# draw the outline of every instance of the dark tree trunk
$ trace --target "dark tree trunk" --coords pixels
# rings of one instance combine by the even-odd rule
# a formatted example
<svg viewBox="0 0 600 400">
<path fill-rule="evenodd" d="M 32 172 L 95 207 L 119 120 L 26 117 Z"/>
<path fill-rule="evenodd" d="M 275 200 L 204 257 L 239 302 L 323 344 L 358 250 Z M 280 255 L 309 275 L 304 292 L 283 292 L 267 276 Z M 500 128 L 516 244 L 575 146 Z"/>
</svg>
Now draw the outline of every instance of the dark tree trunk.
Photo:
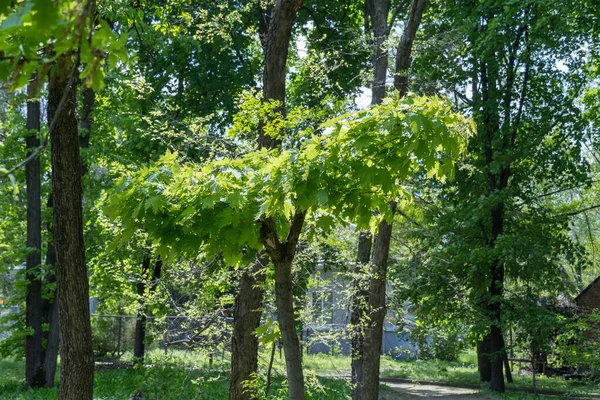
<svg viewBox="0 0 600 400">
<path fill-rule="evenodd" d="M 27 207 L 27 246 L 30 251 L 26 261 L 26 278 L 28 282 L 28 287 L 26 299 L 26 326 L 34 331 L 26 337 L 26 382 L 29 387 L 36 388 L 45 386 L 45 374 L 43 364 L 42 300 L 41 247 L 41 174 L 40 160 L 37 156 L 26 165 Z M 41 114 L 39 101 L 34 100 L 37 95 L 37 88 L 35 83 L 31 83 L 28 87 L 27 116 L 26 127 L 29 133 L 26 139 L 27 157 L 40 145 L 39 135 Z"/>
<path fill-rule="evenodd" d="M 302 4 L 303 0 L 278 0 L 275 5 L 271 10 L 266 37 L 264 42 L 263 97 L 264 101 L 273 100 L 280 102 L 279 112 L 285 115 L 285 98 L 286 66 L 292 27 L 298 10 Z M 258 142 L 259 148 L 264 148 L 271 149 L 277 147 L 281 142 L 281 138 L 274 138 L 266 134 L 262 128 L 259 131 L 259 137 Z"/>
<path fill-rule="evenodd" d="M 380 334 L 379 345 L 376 349 L 377 341 L 373 333 L 374 326 L 377 322 L 363 319 L 364 314 L 371 316 L 371 297 L 368 290 L 371 289 L 373 278 L 369 283 L 357 277 L 354 285 L 357 291 L 354 295 L 351 321 L 354 331 L 352 335 L 352 382 L 354 386 L 352 397 L 354 399 L 377 398 L 379 383 L 379 369 L 382 331 Z M 388 53 L 383 44 L 387 40 L 388 32 L 387 19 L 390 7 L 390 0 L 365 0 L 365 28 L 372 31 L 373 52 L 372 57 L 373 71 L 372 94 L 371 104 L 380 104 L 385 96 L 388 61 Z M 359 236 L 357 260 L 360 268 L 370 262 L 372 241 L 372 235 L 367 232 L 360 232 Z M 376 382 L 374 383 L 368 369 L 373 367 L 377 364 L 376 375 Z M 374 352 L 378 353 L 373 358 Z M 373 315 L 376 319 L 379 315 Z"/>
<path fill-rule="evenodd" d="M 277 308 L 277 315 L 283 342 L 285 360 L 290 400 L 305 400 L 302 364 L 302 358 L 300 344 L 296 327 L 296 322 L 294 312 L 294 301 L 292 289 L 292 259 L 286 258 L 274 262 L 275 268 L 275 289 Z"/>
<path fill-rule="evenodd" d="M 55 294 L 52 298 L 43 300 L 42 312 L 49 329 L 45 334 L 46 346 L 44 353 L 43 359 L 45 375 L 45 387 L 53 387 L 55 379 L 59 346 L 59 322 L 57 298 Z M 92 123 L 93 121 L 91 115 L 95 98 L 95 92 L 87 87 L 84 91 L 83 102 L 83 109 L 81 125 L 83 131 L 79 139 L 80 148 L 87 148 L 89 145 Z M 54 284 L 56 281 L 55 269 L 56 263 L 56 255 L 54 245 L 52 241 L 52 230 L 48 228 L 49 238 L 45 263 L 47 270 L 47 274 L 44 280 L 49 284 Z M 48 199 L 48 208 L 52 210 L 53 202 L 52 193 Z M 87 164 L 82 161 L 82 176 L 87 173 Z M 53 116 L 49 115 L 48 123 L 50 126 Z"/>
<path fill-rule="evenodd" d="M 229 392 L 229 400 L 249 400 L 257 395 L 256 390 L 249 390 L 245 388 L 244 382 L 252 379 L 252 374 L 256 373 L 258 362 L 258 351 L 259 343 L 254 331 L 260 324 L 264 294 L 262 286 L 266 275 L 262 264 L 268 262 L 265 256 L 261 258 L 241 274 L 234 306 L 234 322 L 232 338 L 231 378 Z"/>
<path fill-rule="evenodd" d="M 147 279 L 147 275 L 150 268 L 150 254 L 145 254 L 142 264 L 142 271 L 141 276 L 136 283 L 136 287 L 138 298 L 139 308 L 136 322 L 134 338 L 134 362 L 137 363 L 143 364 L 143 359 L 145 351 L 145 343 L 144 343 L 146 327 L 146 309 L 144 297 L 145 295 L 146 285 L 145 280 Z"/>
<path fill-rule="evenodd" d="M 49 327 L 49 331 L 45 332 L 46 346 L 44 354 L 45 387 L 50 387 L 54 386 L 59 346 L 59 325 L 58 308 L 56 292 L 54 292 L 52 298 L 48 299 L 43 299 L 43 313 L 45 320 Z M 47 273 L 44 281 L 48 284 L 52 284 L 56 283 L 55 267 L 56 263 L 56 253 L 52 239 L 52 230 L 48 223 L 48 234 L 49 236 L 47 248 L 45 264 L 47 269 Z M 47 203 L 48 209 L 52 209 L 53 201 L 52 194 L 50 194 Z"/>
<path fill-rule="evenodd" d="M 136 363 L 143 364 L 145 353 L 145 341 L 148 313 L 148 308 L 144 297 L 146 293 L 148 275 L 150 268 L 150 257 L 146 256 L 142 263 L 142 275 L 141 280 L 137 282 L 136 286 L 138 297 L 139 295 L 140 308 L 136 322 L 134 337 L 134 362 Z M 162 273 L 162 259 L 158 256 L 150 280 L 149 293 L 153 294 L 155 290 Z"/>
<path fill-rule="evenodd" d="M 491 281 L 489 291 L 488 308 L 492 322 L 490 329 L 490 355 L 491 371 L 490 390 L 502 393 L 505 391 L 505 386 L 503 370 L 504 348 L 504 342 L 502 334 L 501 321 L 501 307 L 503 294 L 504 276 L 504 265 L 496 258 L 492 263 L 490 268 L 491 276 Z M 503 233 L 504 215 L 504 208 L 502 203 L 493 208 L 492 213 L 492 233 L 493 241 L 491 245 L 493 247 L 497 238 Z"/>
<path fill-rule="evenodd" d="M 503 359 L 504 367 L 506 378 L 507 383 L 513 383 L 512 373 L 510 368 L 510 364 L 508 358 L 508 353 L 506 350 L 506 346 L 504 340 L 503 341 L 503 346 L 504 350 Z"/>
<path fill-rule="evenodd" d="M 50 134 L 51 145 L 53 208 L 53 232 L 56 251 L 56 262 L 57 292 L 59 312 L 61 359 L 61 379 L 59 395 L 60 400 L 91 400 L 93 395 L 93 383 L 94 363 L 92 350 L 89 305 L 89 287 L 86 265 L 83 232 L 81 166 L 75 92 L 72 75 L 77 69 L 73 67 L 74 62 L 72 57 L 64 56 L 59 57 L 49 80 L 48 99 L 49 115 L 56 116 L 56 123 Z M 66 100 L 63 107 L 59 108 L 63 95 Z"/>
<path fill-rule="evenodd" d="M 399 92 L 401 97 L 405 97 L 408 92 L 409 82 L 408 72 L 410 67 L 413 42 L 419 27 L 424 9 L 425 9 L 425 0 L 412 0 L 410 8 L 408 18 L 406 25 L 397 48 L 396 61 L 396 74 L 394 78 L 394 86 Z"/>
<path fill-rule="evenodd" d="M 387 23 L 387 20 L 390 9 L 390 0 L 366 0 L 365 5 L 366 20 L 370 22 L 370 26 L 373 35 L 372 42 L 373 47 L 372 54 L 373 71 L 372 94 L 372 104 L 378 104 L 385 98 L 388 63 L 388 52 L 386 46 L 384 46 L 385 42 L 388 38 L 389 31 Z"/>
<path fill-rule="evenodd" d="M 477 344 L 477 349 L 478 369 L 480 377 L 480 382 L 491 382 L 491 368 L 490 357 L 489 355 L 491 351 L 490 339 L 490 335 L 488 334 Z"/>
</svg>

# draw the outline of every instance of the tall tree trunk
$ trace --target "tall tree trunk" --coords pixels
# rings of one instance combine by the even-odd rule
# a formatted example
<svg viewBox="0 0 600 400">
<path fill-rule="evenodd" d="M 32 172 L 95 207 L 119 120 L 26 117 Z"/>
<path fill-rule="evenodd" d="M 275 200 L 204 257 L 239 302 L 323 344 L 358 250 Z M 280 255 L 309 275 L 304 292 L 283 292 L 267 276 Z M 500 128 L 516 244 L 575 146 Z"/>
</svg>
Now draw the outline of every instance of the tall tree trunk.
<svg viewBox="0 0 600 400">
<path fill-rule="evenodd" d="M 372 41 L 373 45 L 372 61 L 373 65 L 372 99 L 371 104 L 379 104 L 385 98 L 388 63 L 388 52 L 385 43 L 387 41 L 389 32 L 387 20 L 390 9 L 390 0 L 366 0 L 365 5 L 366 18 L 370 22 L 373 35 Z"/>
<path fill-rule="evenodd" d="M 383 220 L 379 225 L 377 234 L 375 238 L 371 260 L 372 275 L 368 293 L 362 293 L 355 303 L 367 305 L 368 321 L 358 322 L 360 330 L 353 335 L 352 364 L 352 379 L 354 385 L 352 399 L 378 399 L 380 359 L 382 345 L 383 329 L 386 310 L 387 265 L 392 231 L 392 221 Z M 374 76 L 372 92 L 372 104 L 379 104 L 385 95 L 385 84 L 387 73 L 387 52 L 384 46 L 390 31 L 387 22 L 390 6 L 390 1 L 366 0 L 366 18 L 371 21 L 373 30 L 375 47 L 373 63 L 374 67 Z M 401 96 L 406 96 L 408 85 L 408 71 L 410 64 L 413 42 L 420 23 L 425 4 L 424 0 L 412 0 L 407 22 L 397 51 L 395 84 Z M 365 263 L 368 246 L 366 237 L 360 237 L 359 242 L 359 263 Z M 366 315 L 365 310 L 353 310 L 353 314 Z M 390 205 L 393 215 L 397 204 L 391 200 Z"/>
<path fill-rule="evenodd" d="M 264 294 L 262 286 L 265 278 L 264 263 L 269 262 L 265 256 L 255 262 L 252 266 L 243 271 L 240 278 L 234 306 L 234 323 L 232 337 L 231 376 L 229 391 L 229 400 L 249 400 L 256 397 L 257 393 L 254 389 L 246 388 L 244 382 L 252 379 L 252 375 L 257 372 L 258 360 L 258 339 L 254 332 L 260 324 Z"/>
<path fill-rule="evenodd" d="M 305 400 L 301 350 L 295 321 L 292 282 L 292 264 L 297 248 L 298 240 L 303 228 L 306 212 L 296 210 L 291 222 L 289 232 L 285 242 L 280 242 L 277 232 L 275 221 L 271 218 L 264 220 L 261 225 L 261 240 L 275 267 L 275 289 L 278 321 L 282 337 L 285 356 L 287 377 L 289 393 L 289 398 L 293 400 Z"/>
<path fill-rule="evenodd" d="M 143 359 L 145 351 L 145 345 L 144 341 L 145 337 L 146 317 L 146 308 L 144 299 L 146 286 L 145 280 L 147 279 L 147 275 L 150 268 L 150 254 L 145 254 L 142 263 L 142 272 L 140 277 L 136 283 L 136 289 L 138 297 L 138 307 L 139 307 L 137 315 L 134 337 L 134 350 L 133 355 L 135 363 L 143 364 Z"/>
<path fill-rule="evenodd" d="M 232 376 L 229 395 L 229 400 L 248 399 L 251 393 L 244 393 L 243 382 L 250 379 L 252 373 L 256 372 L 258 347 L 258 342 L 253 333 L 260 323 L 260 307 L 262 307 L 263 295 L 260 285 L 264 281 L 265 273 L 258 270 L 261 262 L 244 272 L 239 284 L 238 293 L 235 300 L 234 323 L 232 342 Z M 274 100 L 280 103 L 278 111 L 285 116 L 285 86 L 287 57 L 292 26 L 303 0 L 278 0 L 273 7 L 268 9 L 269 15 L 261 12 L 260 25 L 260 34 L 264 51 L 263 88 L 263 97 L 265 101 Z M 281 326 L 289 323 L 286 318 L 287 314 L 284 309 L 284 323 L 279 315 L 279 298 L 278 301 L 278 319 L 284 340 L 284 346 L 286 350 L 286 365 L 290 387 L 290 399 L 304 399 L 303 374 L 300 355 L 296 359 L 291 358 L 288 366 L 288 354 L 295 354 L 295 346 L 300 353 L 299 341 L 295 332 L 295 321 L 293 317 L 293 297 L 291 305 L 292 315 L 291 327 L 294 331 L 295 339 L 290 335 L 287 341 L 283 332 L 287 327 Z M 265 121 L 260 121 L 258 143 L 259 148 L 273 149 L 281 143 L 281 139 L 267 135 L 263 129 Z M 289 276 L 291 289 L 291 259 Z M 276 298 L 277 294 L 277 278 L 276 280 Z"/>
<path fill-rule="evenodd" d="M 28 282 L 28 287 L 26 299 L 26 326 L 34 331 L 26 337 L 26 382 L 29 387 L 37 388 L 45 386 L 45 375 L 43 363 L 42 300 L 41 251 L 41 174 L 40 160 L 37 156 L 26 165 L 27 207 L 27 246 L 29 250 L 26 262 L 26 278 Z M 39 101 L 35 99 L 37 92 L 37 78 L 33 77 L 34 82 L 28 86 L 27 117 L 26 127 L 29 131 L 26 141 L 27 157 L 40 145 L 39 135 L 41 114 Z"/>
<path fill-rule="evenodd" d="M 485 334 L 487 335 L 481 339 L 477 346 L 478 370 L 481 382 L 491 382 L 491 368 L 490 357 L 489 355 L 491 351 L 490 336 L 489 334 Z"/>
<path fill-rule="evenodd" d="M 386 313 L 386 299 L 387 265 L 392 229 L 392 225 L 384 219 L 379 225 L 377 234 L 374 241 L 371 266 L 372 269 L 368 295 L 366 303 L 369 320 L 361 322 L 361 330 L 363 334 L 356 353 L 352 358 L 352 377 L 355 384 L 352 395 L 352 399 L 377 399 L 379 391 L 379 376 L 384 320 Z M 392 210 L 396 209 L 395 204 L 391 204 Z"/>
<path fill-rule="evenodd" d="M 354 386 L 352 397 L 354 399 L 377 398 L 379 383 L 379 369 L 381 345 L 375 349 L 376 339 L 373 335 L 373 322 L 371 312 L 371 295 L 365 288 L 371 286 L 372 282 L 366 282 L 362 279 L 357 277 L 354 285 L 358 291 L 354 295 L 353 303 L 354 307 L 351 316 L 351 321 L 354 331 L 352 335 L 352 382 Z M 373 34 L 372 42 L 373 46 L 372 62 L 373 66 L 372 96 L 371 104 L 380 104 L 385 96 L 388 61 L 388 53 L 383 43 L 388 39 L 387 19 L 390 7 L 390 0 L 365 0 L 365 29 L 371 29 Z M 372 235 L 368 232 L 360 232 L 359 235 L 357 260 L 359 269 L 370 262 L 372 242 Z M 376 365 L 376 383 L 373 382 L 368 370 Z M 368 395 L 376 397 L 364 397 Z M 374 352 L 378 353 L 373 357 Z"/>
<path fill-rule="evenodd" d="M 59 346 L 59 322 L 57 297 L 55 291 L 51 299 L 43 299 L 43 315 L 49 328 L 45 333 L 46 347 L 44 353 L 45 387 L 49 388 L 54 386 Z M 56 284 L 55 268 L 56 264 L 56 254 L 54 245 L 52 239 L 52 229 L 48 223 L 48 241 L 45 264 L 47 269 L 47 273 L 44 279 L 47 284 Z M 53 204 L 53 195 L 50 193 L 47 204 L 48 209 L 52 210 Z"/>
<path fill-rule="evenodd" d="M 296 321 L 294 313 L 294 298 L 292 288 L 292 259 L 285 258 L 274 263 L 275 271 L 275 289 L 277 308 L 277 316 L 282 337 L 283 343 L 290 400 L 305 400 L 301 350 L 296 325 Z"/>
<path fill-rule="evenodd" d="M 148 313 L 148 309 L 145 298 L 148 275 L 150 267 L 150 257 L 148 256 L 144 258 L 142 265 L 142 280 L 137 282 L 137 293 L 139 297 L 140 304 L 140 308 L 136 322 L 134 341 L 134 359 L 136 363 L 143 364 L 145 353 L 145 341 Z M 150 280 L 149 293 L 151 294 L 155 293 L 156 287 L 161 276 L 162 272 L 162 260 L 158 255 Z"/>
<path fill-rule="evenodd" d="M 277 316 L 284 346 L 289 395 L 290 399 L 299 400 L 304 400 L 304 384 L 300 343 L 297 335 L 293 300 L 291 267 L 296 251 L 296 245 L 304 222 L 305 212 L 297 212 L 291 225 L 290 232 L 285 243 L 280 243 L 272 219 L 268 218 L 261 224 L 261 236 L 267 252 L 273 262 L 275 269 L 275 290 L 277 309 Z M 298 10 L 302 4 L 302 0 L 278 0 L 272 10 L 268 26 L 268 30 L 264 48 L 263 93 L 264 100 L 275 100 L 280 102 L 279 112 L 285 117 L 285 96 L 286 66 L 292 27 Z M 264 129 L 260 129 L 259 136 L 259 148 L 273 148 L 280 144 L 280 139 L 271 137 L 265 134 Z"/>
<path fill-rule="evenodd" d="M 59 394 L 60 400 L 91 400 L 93 395 L 93 384 L 94 364 L 91 340 L 91 332 L 89 306 L 89 286 L 86 267 L 83 234 L 81 165 L 80 157 L 76 99 L 72 76 L 76 71 L 73 56 L 62 55 L 58 59 L 49 80 L 49 92 L 48 99 L 49 115 L 56 115 L 56 123 L 50 133 L 51 146 L 53 206 L 54 240 L 56 251 L 56 270 L 59 313 L 61 357 L 61 380 Z M 58 109 L 64 95 L 66 100 L 63 107 Z"/>
<path fill-rule="evenodd" d="M 488 305 L 492 321 L 490 329 L 491 371 L 490 390 L 503 393 L 505 390 L 504 373 L 503 375 L 504 343 L 501 325 L 501 300 L 503 296 L 504 274 L 504 265 L 496 258 L 492 263 L 490 270 L 491 274 L 491 280 L 489 292 L 489 301 Z M 493 208 L 492 213 L 492 233 L 494 240 L 500 236 L 503 232 L 504 212 L 504 206 L 501 204 Z"/>
</svg>

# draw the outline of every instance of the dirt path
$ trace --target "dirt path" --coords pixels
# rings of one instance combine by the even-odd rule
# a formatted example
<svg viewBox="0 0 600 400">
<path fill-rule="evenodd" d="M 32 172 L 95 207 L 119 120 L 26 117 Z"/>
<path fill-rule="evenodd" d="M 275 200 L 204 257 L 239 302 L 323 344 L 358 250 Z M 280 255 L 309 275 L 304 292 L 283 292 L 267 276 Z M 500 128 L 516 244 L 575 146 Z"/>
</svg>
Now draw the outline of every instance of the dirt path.
<svg viewBox="0 0 600 400">
<path fill-rule="evenodd" d="M 389 388 L 381 391 L 380 400 L 389 400 L 420 399 L 453 400 L 490 399 L 489 400 L 495 399 L 490 396 L 484 396 L 478 395 L 479 390 L 474 389 L 450 387 L 451 386 L 440 386 L 427 384 L 407 383 L 386 382 L 383 384 Z"/>
</svg>

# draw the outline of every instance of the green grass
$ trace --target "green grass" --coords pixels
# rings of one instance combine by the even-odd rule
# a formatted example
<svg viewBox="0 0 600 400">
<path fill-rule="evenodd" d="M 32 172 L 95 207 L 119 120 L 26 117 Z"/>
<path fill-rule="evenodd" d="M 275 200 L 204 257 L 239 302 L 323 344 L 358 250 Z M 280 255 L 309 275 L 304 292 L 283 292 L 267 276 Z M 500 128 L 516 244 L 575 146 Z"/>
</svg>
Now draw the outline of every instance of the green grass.
<svg viewBox="0 0 600 400">
<path fill-rule="evenodd" d="M 212 367 L 209 369 L 208 356 L 199 352 L 171 351 L 167 354 L 156 351 L 149 354 L 144 368 L 124 368 L 96 371 L 94 386 L 94 400 L 125 400 L 139 389 L 147 400 L 207 400 L 226 399 L 229 385 L 228 362 L 219 355 L 215 355 Z M 19 360 L 0 360 L 0 399 L 7 400 L 54 400 L 58 398 L 57 388 L 24 391 L 24 362 Z M 306 380 L 307 397 L 315 400 L 334 399 L 347 399 L 351 390 L 348 382 L 342 379 L 317 377 L 315 374 L 307 373 Z M 274 376 L 269 395 L 269 399 L 287 399 L 287 393 L 282 375 Z M 260 393 L 264 393 L 265 382 L 263 377 L 254 382 Z"/>
<path fill-rule="evenodd" d="M 126 399 L 140 388 L 146 400 L 227 399 L 230 363 L 227 353 L 215 353 L 211 364 L 207 353 L 196 351 L 172 350 L 167 351 L 155 349 L 147 354 L 145 368 L 122 368 L 97 371 L 95 378 L 94 400 Z M 463 383 L 479 385 L 479 378 L 472 354 L 465 354 L 456 362 L 405 360 L 396 361 L 386 356 L 382 357 L 381 377 L 403 378 L 418 381 Z M 347 399 L 350 393 L 350 384 L 342 378 L 350 375 L 350 357 L 323 354 L 313 355 L 304 354 L 304 363 L 309 399 Z M 0 399 L 14 399 L 33 400 L 57 398 L 57 388 L 24 392 L 24 361 L 0 360 Z M 560 378 L 538 377 L 537 388 L 573 394 L 590 393 L 600 393 L 599 383 L 570 381 L 565 381 Z M 273 368 L 274 377 L 269 399 L 286 399 L 284 383 L 285 367 L 283 358 L 276 352 Z M 254 383 L 259 389 L 259 393 L 264 393 L 266 371 L 270 354 L 265 351 L 259 357 L 259 379 Z M 514 372 L 515 382 L 507 387 L 532 389 L 532 376 L 518 375 Z M 526 400 L 536 398 L 527 394 L 509 392 L 501 399 L 513 399 Z M 121 361 L 128 362 L 132 356 L 126 353 Z"/>
</svg>

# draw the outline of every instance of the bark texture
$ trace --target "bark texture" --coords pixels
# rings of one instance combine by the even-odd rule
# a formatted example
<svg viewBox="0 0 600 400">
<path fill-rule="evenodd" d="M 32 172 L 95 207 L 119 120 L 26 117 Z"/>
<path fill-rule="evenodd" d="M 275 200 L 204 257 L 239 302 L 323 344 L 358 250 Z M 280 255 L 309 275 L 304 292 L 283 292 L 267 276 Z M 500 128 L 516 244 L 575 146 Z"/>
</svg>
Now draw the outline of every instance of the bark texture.
<svg viewBox="0 0 600 400">
<path fill-rule="evenodd" d="M 261 25 L 268 27 L 263 41 L 264 55 L 263 84 L 263 98 L 265 101 L 272 100 L 278 101 L 280 104 L 278 111 L 285 116 L 285 100 L 286 66 L 292 27 L 295 19 L 297 11 L 302 5 L 303 0 L 277 0 L 274 6 L 270 10 L 270 15 L 268 21 L 264 20 Z M 258 142 L 260 148 L 264 148 L 271 149 L 277 147 L 281 142 L 281 138 L 275 138 L 266 134 L 261 124 Z"/>
<path fill-rule="evenodd" d="M 54 244 L 56 249 L 56 270 L 59 313 L 61 357 L 61 378 L 59 396 L 60 400 L 91 400 L 93 395 L 93 381 L 94 365 L 91 340 L 91 332 L 89 306 L 89 292 L 83 235 L 81 166 L 79 147 L 77 109 L 74 85 L 70 84 L 74 61 L 72 57 L 63 55 L 56 60 L 55 70 L 49 79 L 48 94 L 49 115 L 56 115 L 56 125 L 50 132 L 52 172 Z M 59 108 L 62 97 L 65 96 L 64 107 Z"/>
<path fill-rule="evenodd" d="M 365 5 L 365 19 L 368 25 L 366 28 L 372 32 L 372 54 L 373 73 L 372 94 L 372 104 L 379 104 L 385 96 L 386 90 L 386 83 L 388 64 L 388 52 L 385 43 L 388 39 L 389 31 L 387 20 L 390 9 L 390 0 L 366 0 Z"/>
<path fill-rule="evenodd" d="M 306 213 L 297 209 L 291 223 L 290 230 L 285 242 L 280 242 L 277 234 L 275 222 L 272 218 L 265 219 L 261 226 L 261 240 L 275 267 L 275 289 L 278 320 L 283 342 L 290 400 L 305 400 L 301 350 L 295 322 L 292 283 L 292 264 L 296 251 L 298 240 L 302 230 Z"/>
<path fill-rule="evenodd" d="M 245 388 L 244 381 L 251 379 L 253 374 L 257 372 L 259 338 L 253 333 L 260 324 L 264 293 L 261 285 L 264 284 L 265 274 L 263 264 L 267 262 L 266 257 L 262 258 L 263 263 L 259 260 L 243 272 L 240 278 L 234 306 L 234 321 L 232 341 L 231 377 L 229 391 L 229 400 L 249 400 L 256 397 L 256 391 Z"/>
<path fill-rule="evenodd" d="M 352 396 L 353 400 L 378 398 L 380 361 L 386 305 L 387 264 L 392 231 L 392 221 L 382 220 L 378 227 L 378 232 L 375 238 L 371 258 L 371 276 L 366 293 L 362 288 L 356 295 L 352 317 L 352 325 L 359 328 L 353 335 L 352 342 L 352 381 L 354 385 Z M 366 0 L 366 22 L 370 21 L 373 31 L 375 48 L 374 53 L 374 76 L 372 92 L 372 104 L 379 104 L 385 96 L 385 84 L 387 72 L 387 52 L 385 45 L 390 29 L 386 23 L 390 9 L 389 1 Z M 411 59 L 412 44 L 420 23 L 425 4 L 423 0 L 412 0 L 407 22 L 398 49 L 396 62 L 397 74 L 401 79 L 395 83 L 402 97 L 406 95 L 408 88 L 408 71 Z M 360 265 L 369 262 L 368 253 L 370 246 L 370 238 L 363 233 L 359 238 L 358 261 Z M 392 200 L 389 204 L 393 215 L 397 204 Z M 368 286 L 362 283 L 358 283 L 358 287 Z"/>
<path fill-rule="evenodd" d="M 491 350 L 490 339 L 490 335 L 488 334 L 478 343 L 477 348 L 478 370 L 480 377 L 480 382 L 490 382 L 491 378 L 491 367 L 489 355 Z"/>
<path fill-rule="evenodd" d="M 266 263 L 266 258 L 264 263 L 259 262 L 243 272 L 239 282 L 234 309 L 234 325 L 232 335 L 232 353 L 231 376 L 229 395 L 229 400 L 245 400 L 250 398 L 254 393 L 245 389 L 243 382 L 253 379 L 251 375 L 256 374 L 258 354 L 258 340 L 254 335 L 254 331 L 260 324 L 260 310 L 262 306 L 264 294 L 261 287 L 264 282 L 265 276 L 262 265 Z M 301 6 L 303 0 L 278 0 L 274 6 L 264 10 L 260 9 L 259 32 L 264 52 L 263 87 L 263 100 L 275 100 L 281 103 L 277 110 L 285 116 L 285 88 L 286 66 L 291 29 L 294 21 L 297 9 Z M 258 148 L 274 149 L 281 143 L 281 138 L 276 138 L 266 134 L 264 128 L 264 121 L 260 121 L 259 126 Z"/>
<path fill-rule="evenodd" d="M 41 175 L 40 159 L 36 157 L 26 165 L 27 209 L 27 234 L 26 245 L 30 250 L 26 260 L 26 276 L 28 283 L 28 287 L 26 299 L 26 326 L 33 330 L 33 334 L 27 336 L 25 341 L 26 355 L 26 382 L 28 387 L 37 388 L 45 386 L 45 375 L 43 361 L 43 336 L 42 327 L 43 320 L 42 307 L 42 277 L 40 268 L 41 262 Z M 39 135 L 41 114 L 39 101 L 35 99 L 37 95 L 37 90 L 35 81 L 28 86 L 27 117 L 26 128 L 30 132 L 26 139 L 27 157 L 40 145 Z"/>
<path fill-rule="evenodd" d="M 405 97 L 408 92 L 409 82 L 409 77 L 408 72 L 410 67 L 412 56 L 412 50 L 414 39 L 418 30 L 425 7 L 425 0 L 416 0 L 411 2 L 409 13 L 406 25 L 397 48 L 396 63 L 396 74 L 394 78 L 394 86 L 399 92 L 401 97 Z"/>
</svg>

